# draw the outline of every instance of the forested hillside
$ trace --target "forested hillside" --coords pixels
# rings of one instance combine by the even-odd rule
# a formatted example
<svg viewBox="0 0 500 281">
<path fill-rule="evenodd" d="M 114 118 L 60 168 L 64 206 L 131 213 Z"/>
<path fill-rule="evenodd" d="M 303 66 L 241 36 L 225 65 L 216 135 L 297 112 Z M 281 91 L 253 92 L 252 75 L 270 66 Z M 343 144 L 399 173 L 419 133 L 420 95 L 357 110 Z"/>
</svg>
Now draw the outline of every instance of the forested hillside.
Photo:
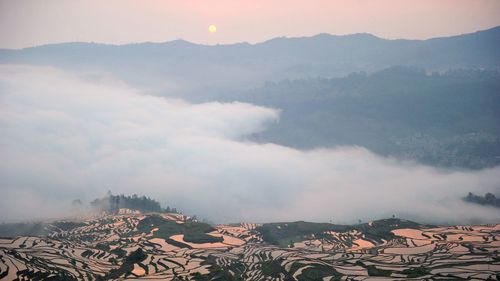
<svg viewBox="0 0 500 281">
<path fill-rule="evenodd" d="M 416 68 L 400 67 L 393 67 L 370 75 L 363 73 L 355 73 L 343 78 L 286 80 L 276 83 L 269 82 L 263 87 L 237 95 L 225 96 L 223 100 L 238 100 L 281 109 L 280 121 L 261 133 L 250 137 L 263 142 L 272 142 L 294 147 L 310 149 L 320 147 L 330 147 L 340 145 L 355 145 L 362 146 L 381 154 L 416 160 L 427 164 L 448 167 L 483 168 L 500 164 L 500 86 L 499 71 L 466 70 L 455 70 L 442 73 L 427 73 Z"/>
</svg>

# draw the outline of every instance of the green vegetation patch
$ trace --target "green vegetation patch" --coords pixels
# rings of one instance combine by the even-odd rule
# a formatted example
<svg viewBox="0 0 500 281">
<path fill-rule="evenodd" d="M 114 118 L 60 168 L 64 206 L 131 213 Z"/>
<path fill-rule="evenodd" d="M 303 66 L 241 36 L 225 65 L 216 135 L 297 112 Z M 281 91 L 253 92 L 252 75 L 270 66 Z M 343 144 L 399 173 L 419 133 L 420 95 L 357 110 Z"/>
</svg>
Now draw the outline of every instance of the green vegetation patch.
<svg viewBox="0 0 500 281">
<path fill-rule="evenodd" d="M 379 269 L 377 268 L 373 265 L 367 265 L 365 268 L 367 269 L 369 277 L 370 276 L 379 276 L 390 277 L 392 273 L 392 271 L 388 270 Z"/>
<path fill-rule="evenodd" d="M 165 219 L 158 215 L 152 215 L 146 217 L 139 222 L 137 226 L 138 232 L 149 233 L 155 228 L 159 229 L 153 233 L 155 237 L 167 239 L 171 236 L 177 234 L 181 234 L 183 229 L 182 225 L 170 220 Z"/>
<path fill-rule="evenodd" d="M 76 281 L 77 279 L 69 273 L 64 271 L 56 272 L 55 273 L 42 271 L 36 271 L 25 269 L 26 270 L 22 270 L 18 271 L 18 276 L 22 276 L 29 280 L 38 280 L 59 281 Z M 15 279 L 18 280 L 20 279 Z"/>
<path fill-rule="evenodd" d="M 188 242 L 197 243 L 208 243 L 223 242 L 223 237 L 216 237 L 206 234 L 207 233 L 213 231 L 214 229 L 213 227 L 205 223 L 197 222 L 188 222 L 183 224 L 184 228 L 184 240 Z"/>
<path fill-rule="evenodd" d="M 364 264 L 361 260 L 357 260 L 355 264 L 364 268 L 367 269 L 368 275 L 371 276 L 382 276 L 387 277 L 391 276 L 392 272 L 391 270 L 387 270 L 379 269 L 374 265 L 368 265 Z"/>
<path fill-rule="evenodd" d="M 116 248 L 112 250 L 109 252 L 116 255 L 120 258 L 122 258 L 126 256 L 127 252 L 124 250 L 120 248 Z"/>
<path fill-rule="evenodd" d="M 83 251 L 81 255 L 83 258 L 87 258 L 93 255 L 95 253 L 91 250 L 88 249 L 86 250 L 84 252 Z"/>
<path fill-rule="evenodd" d="M 404 228 L 408 228 L 419 229 L 423 226 L 415 222 L 394 218 L 390 219 L 385 219 L 374 221 L 370 225 L 366 223 L 354 226 L 354 228 L 363 233 L 364 233 L 366 238 L 376 241 L 381 242 L 382 239 L 389 240 L 395 238 L 395 235 L 390 231 L 397 229 Z"/>
<path fill-rule="evenodd" d="M 95 247 L 97 249 L 108 252 L 110 251 L 110 246 L 107 244 L 102 243 L 98 243 Z"/>
<path fill-rule="evenodd" d="M 170 220 L 168 220 L 158 215 L 151 215 L 140 221 L 137 227 L 139 232 L 150 233 L 152 229 L 157 228 L 159 229 L 154 232 L 154 237 L 166 239 L 169 244 L 170 242 L 170 236 L 178 234 L 184 234 L 184 240 L 188 242 L 197 243 L 209 243 L 220 242 L 224 241 L 222 237 L 214 237 L 207 234 L 215 229 L 208 224 L 195 221 L 190 221 L 180 224 Z"/>
<path fill-rule="evenodd" d="M 88 224 L 81 222 L 63 221 L 58 221 L 51 224 L 58 228 L 64 231 L 69 231 L 74 229 L 80 227 L 86 226 Z"/>
<path fill-rule="evenodd" d="M 305 268 L 302 272 L 298 277 L 298 281 L 304 281 L 323 280 L 324 277 L 334 276 L 338 277 L 343 276 L 333 268 L 329 266 L 317 264 L 313 264 L 315 265 L 307 265 L 312 267 Z"/>
<path fill-rule="evenodd" d="M 263 274 L 270 277 L 277 278 L 279 277 L 281 273 L 285 273 L 285 269 L 281 266 L 281 264 L 283 260 L 281 259 L 276 259 L 278 260 L 273 260 L 262 262 L 262 266 L 261 269 Z"/>
<path fill-rule="evenodd" d="M 261 226 L 256 229 L 262 236 L 264 241 L 278 246 L 285 247 L 289 246 L 293 243 L 309 238 L 313 235 L 317 238 L 329 238 L 323 233 L 327 231 L 344 232 L 352 230 L 357 230 L 364 233 L 366 238 L 372 240 L 380 242 L 384 239 L 386 240 L 393 239 L 395 236 L 391 231 L 395 229 L 404 228 L 420 228 L 423 226 L 415 222 L 394 218 L 373 221 L 370 225 L 366 223 L 351 226 L 349 225 L 339 225 L 327 223 L 317 223 L 300 221 L 296 222 L 282 223 L 268 223 Z"/>
<path fill-rule="evenodd" d="M 244 264 L 238 261 L 232 262 L 228 264 L 223 267 L 217 264 L 215 257 L 210 255 L 200 265 L 210 265 L 209 273 L 204 275 L 198 272 L 192 273 L 193 280 L 200 281 L 241 281 L 245 280 L 245 276 L 243 274 L 245 268 Z"/>
<path fill-rule="evenodd" d="M 423 267 L 414 267 L 416 268 L 411 268 L 403 270 L 402 273 L 406 275 L 410 278 L 416 278 L 424 276 L 430 274 L 430 271 L 427 269 Z"/>
<path fill-rule="evenodd" d="M 326 223 L 318 223 L 299 221 L 298 222 L 280 223 L 267 223 L 255 229 L 262 235 L 264 241 L 276 245 L 283 247 L 288 247 L 291 243 L 304 240 L 304 238 L 309 237 L 313 234 L 317 237 L 320 238 L 325 231 L 336 231 L 341 232 L 350 230 L 353 227 L 342 225 L 338 225 Z"/>
<path fill-rule="evenodd" d="M 116 279 L 124 275 L 126 276 L 130 274 L 134 267 L 134 264 L 139 263 L 143 261 L 147 258 L 147 254 L 141 249 L 143 248 L 138 248 L 137 250 L 129 254 L 119 268 L 115 269 L 113 269 L 104 276 L 102 277 L 98 277 L 97 280 L 111 280 Z"/>
</svg>

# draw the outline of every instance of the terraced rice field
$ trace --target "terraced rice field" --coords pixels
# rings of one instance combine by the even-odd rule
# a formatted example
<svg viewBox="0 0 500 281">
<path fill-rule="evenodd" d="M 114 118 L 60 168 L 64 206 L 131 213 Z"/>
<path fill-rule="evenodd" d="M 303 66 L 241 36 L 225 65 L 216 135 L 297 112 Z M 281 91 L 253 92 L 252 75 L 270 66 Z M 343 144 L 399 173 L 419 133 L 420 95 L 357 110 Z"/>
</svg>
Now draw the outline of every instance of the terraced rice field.
<svg viewBox="0 0 500 281">
<path fill-rule="evenodd" d="M 219 225 L 204 234 L 209 237 L 222 237 L 222 241 L 197 243 L 183 240 L 192 235 L 185 230 L 181 233 L 169 232 L 176 226 L 188 227 L 192 222 L 184 216 L 171 214 L 143 214 L 131 212 L 119 215 L 106 215 L 86 220 L 81 224 L 63 229 L 54 226 L 47 237 L 35 237 L 25 236 L 0 239 L 0 276 L 2 280 L 135 280 L 139 279 L 164 280 L 375 280 L 440 280 L 460 279 L 479 280 L 500 280 L 500 259 L 498 253 L 500 246 L 500 225 L 408 228 L 398 219 L 384 221 L 384 227 L 391 229 L 385 236 L 374 235 L 378 224 L 367 224 L 361 229 L 350 229 L 346 231 L 326 231 L 294 238 L 288 247 L 274 245 L 264 241 L 261 226 L 256 224 Z M 155 216 L 155 222 L 144 226 L 145 219 Z M 287 223 L 270 227 L 291 228 Z"/>
</svg>

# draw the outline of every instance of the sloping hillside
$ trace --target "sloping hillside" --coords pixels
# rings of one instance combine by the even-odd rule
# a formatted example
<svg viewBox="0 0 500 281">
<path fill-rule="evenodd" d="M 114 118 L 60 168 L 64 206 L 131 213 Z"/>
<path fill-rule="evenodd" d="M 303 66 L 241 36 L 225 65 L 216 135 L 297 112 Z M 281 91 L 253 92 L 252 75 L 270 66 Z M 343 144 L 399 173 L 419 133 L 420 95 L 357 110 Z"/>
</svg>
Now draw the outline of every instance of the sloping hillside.
<svg viewBox="0 0 500 281">
<path fill-rule="evenodd" d="M 500 225 L 486 226 L 456 226 L 446 227 L 424 226 L 413 222 L 396 219 L 381 220 L 353 226 L 299 222 L 264 224 L 243 224 L 210 226 L 178 214 L 162 213 L 143 214 L 121 210 L 122 215 L 104 215 L 86 219 L 77 223 L 65 222 L 48 223 L 51 229 L 47 236 L 21 236 L 0 238 L 0 279 L 5 280 L 125 280 L 150 279 L 173 280 L 343 280 L 348 276 L 354 280 L 363 280 L 368 277 L 407 280 L 431 279 L 436 280 L 464 279 L 485 280 L 499 280 L 500 262 L 498 258 Z M 273 245 L 274 241 L 290 241 L 282 246 Z"/>
</svg>

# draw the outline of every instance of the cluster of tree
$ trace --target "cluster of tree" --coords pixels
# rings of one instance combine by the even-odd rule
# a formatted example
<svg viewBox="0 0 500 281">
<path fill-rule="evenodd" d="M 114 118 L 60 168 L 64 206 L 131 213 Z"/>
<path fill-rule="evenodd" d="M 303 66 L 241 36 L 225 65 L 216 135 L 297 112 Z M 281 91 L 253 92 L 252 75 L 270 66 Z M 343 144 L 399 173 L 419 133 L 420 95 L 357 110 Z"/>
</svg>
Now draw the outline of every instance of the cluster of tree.
<svg viewBox="0 0 500 281">
<path fill-rule="evenodd" d="M 476 195 L 470 192 L 469 192 L 467 196 L 462 199 L 467 202 L 474 203 L 482 205 L 494 206 L 495 207 L 500 208 L 500 198 L 496 198 L 495 194 L 490 193 L 486 193 L 483 198 L 483 196 Z"/>
<path fill-rule="evenodd" d="M 157 212 L 178 213 L 177 208 L 172 208 L 168 206 L 166 208 L 162 208 L 160 203 L 155 200 L 145 196 L 139 196 L 135 194 L 131 196 L 122 195 L 113 195 L 109 190 L 107 196 L 102 198 L 98 198 L 94 200 L 90 203 L 93 208 L 100 211 L 115 212 L 123 208 L 141 211 L 142 212 Z"/>
</svg>

